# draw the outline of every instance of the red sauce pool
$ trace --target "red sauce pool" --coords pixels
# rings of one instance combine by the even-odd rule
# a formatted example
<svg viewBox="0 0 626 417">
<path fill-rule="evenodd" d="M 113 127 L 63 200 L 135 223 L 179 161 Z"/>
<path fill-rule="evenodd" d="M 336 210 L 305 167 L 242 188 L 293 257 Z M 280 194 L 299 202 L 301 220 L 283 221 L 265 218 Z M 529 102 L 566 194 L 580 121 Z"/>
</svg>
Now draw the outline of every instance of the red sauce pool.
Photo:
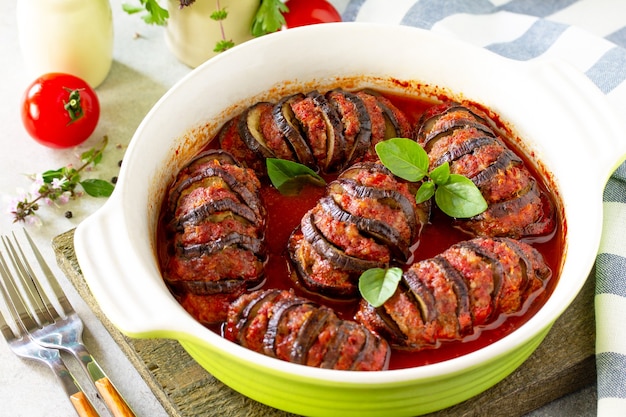
<svg viewBox="0 0 626 417">
<path fill-rule="evenodd" d="M 329 300 L 308 292 L 297 285 L 293 280 L 286 250 L 288 239 L 291 233 L 298 225 L 303 216 L 325 193 L 324 187 L 307 186 L 296 196 L 284 196 L 268 184 L 264 184 L 260 193 L 268 212 L 266 236 L 269 258 L 266 267 L 267 280 L 263 287 L 285 289 L 292 288 L 300 295 L 332 307 L 343 318 L 352 320 L 357 308 L 357 302 L 340 302 Z M 401 369 L 439 362 L 461 356 L 486 346 L 509 334 L 533 316 L 545 302 L 553 290 L 559 275 L 563 248 L 561 224 L 563 219 L 557 219 L 558 228 L 551 236 L 532 240 L 525 240 L 541 252 L 552 271 L 552 276 L 543 292 L 533 300 L 528 300 L 522 310 L 516 314 L 504 317 L 482 328 L 476 328 L 474 333 L 463 340 L 443 342 L 435 349 L 427 349 L 416 352 L 394 350 L 391 356 L 389 369 Z M 455 243 L 473 237 L 453 227 L 450 219 L 434 208 L 430 222 L 423 230 L 418 242 L 414 246 L 412 261 L 430 258 L 442 252 Z M 386 95 L 394 104 L 406 113 L 414 124 L 418 121 L 425 109 L 432 105 L 432 102 L 406 97 Z M 159 234 L 160 258 L 166 256 L 164 236 L 161 230 Z M 533 164 L 525 163 L 543 187 L 547 189 L 541 175 L 533 169 Z M 210 147 L 215 147 L 218 141 L 211 141 Z M 528 160 L 527 156 L 519 154 L 523 159 Z M 219 333 L 218 327 L 211 329 Z M 512 149 L 517 150 L 509 143 Z"/>
</svg>

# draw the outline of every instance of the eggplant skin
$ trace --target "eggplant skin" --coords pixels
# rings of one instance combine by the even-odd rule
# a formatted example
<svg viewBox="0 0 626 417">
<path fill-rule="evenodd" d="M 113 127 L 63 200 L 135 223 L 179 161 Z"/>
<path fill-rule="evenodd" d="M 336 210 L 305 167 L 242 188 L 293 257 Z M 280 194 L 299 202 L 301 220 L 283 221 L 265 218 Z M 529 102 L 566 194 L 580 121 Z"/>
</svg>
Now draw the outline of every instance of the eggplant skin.
<svg viewBox="0 0 626 417">
<path fill-rule="evenodd" d="M 222 334 L 226 339 L 268 356 L 289 362 L 315 367 L 340 370 L 367 371 L 378 371 L 387 369 L 390 355 L 390 347 L 386 341 L 370 331 L 364 326 L 352 321 L 340 319 L 332 309 L 318 304 L 306 298 L 295 295 L 292 290 L 259 290 L 242 295 L 230 305 Z"/>
<path fill-rule="evenodd" d="M 502 318 L 521 311 L 540 293 L 544 291 L 553 274 L 539 252 L 528 244 L 509 238 L 486 238 L 480 237 L 454 244 L 438 256 L 413 263 L 404 273 L 396 291 L 381 307 L 375 308 L 365 301 L 361 301 L 355 317 L 357 321 L 387 340 L 393 347 L 413 351 L 438 347 L 442 342 L 460 340 L 480 332 L 484 327 L 498 321 Z"/>
<path fill-rule="evenodd" d="M 182 168 L 169 191 L 164 221 L 167 226 L 167 260 L 162 263 L 163 279 L 172 293 L 189 313 L 200 322 L 208 325 L 222 322 L 226 317 L 228 305 L 246 291 L 258 287 L 264 282 L 267 253 L 265 242 L 265 208 L 259 196 L 260 182 L 253 170 L 242 167 L 234 155 L 224 150 L 210 150 L 195 157 Z"/>
<path fill-rule="evenodd" d="M 505 144 L 505 134 L 498 130 L 491 114 L 468 102 L 448 102 L 431 107 L 421 117 L 416 134 L 417 140 L 428 152 L 431 170 L 448 161 L 451 172 L 463 175 L 471 179 L 481 192 L 488 205 L 487 211 L 468 219 L 457 219 L 455 226 L 477 236 L 508 237 L 519 239 L 524 237 L 550 235 L 555 229 L 557 224 L 554 204 L 548 195 L 520 158 Z"/>
</svg>

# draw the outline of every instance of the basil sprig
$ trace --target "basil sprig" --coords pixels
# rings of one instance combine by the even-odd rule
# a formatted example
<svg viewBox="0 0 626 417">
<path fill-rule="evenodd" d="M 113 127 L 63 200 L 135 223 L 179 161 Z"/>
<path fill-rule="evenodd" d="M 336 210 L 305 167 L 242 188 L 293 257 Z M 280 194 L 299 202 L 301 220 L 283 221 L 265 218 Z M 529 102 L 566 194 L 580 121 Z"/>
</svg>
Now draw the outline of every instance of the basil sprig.
<svg viewBox="0 0 626 417">
<path fill-rule="evenodd" d="M 395 175 L 408 181 L 415 182 L 423 181 L 418 190 L 415 197 L 418 204 L 428 200 L 434 196 L 435 202 L 444 213 L 455 218 L 468 218 L 479 214 L 487 209 L 487 204 L 480 191 L 472 181 L 465 176 L 451 173 L 447 162 L 435 168 L 429 172 L 429 159 L 425 150 L 415 141 L 405 138 L 393 138 L 378 143 L 375 148 L 377 154 L 383 164 Z M 395 292 L 402 276 L 402 269 L 395 267 L 385 269 L 379 268 L 369 269 L 362 273 L 359 279 L 359 290 L 364 299 L 374 307 L 378 307 L 385 303 Z"/>
<path fill-rule="evenodd" d="M 472 181 L 465 176 L 451 173 L 447 162 L 435 168 L 429 172 L 429 159 L 425 150 L 415 141 L 405 138 L 394 138 L 378 143 L 375 147 L 376 152 L 382 163 L 395 175 L 408 181 L 417 182 L 427 179 L 421 185 L 416 194 L 416 200 L 418 204 L 428 200 L 434 196 L 436 205 L 446 214 L 455 218 L 469 218 L 484 212 L 487 208 L 487 204 L 480 191 Z"/>
</svg>

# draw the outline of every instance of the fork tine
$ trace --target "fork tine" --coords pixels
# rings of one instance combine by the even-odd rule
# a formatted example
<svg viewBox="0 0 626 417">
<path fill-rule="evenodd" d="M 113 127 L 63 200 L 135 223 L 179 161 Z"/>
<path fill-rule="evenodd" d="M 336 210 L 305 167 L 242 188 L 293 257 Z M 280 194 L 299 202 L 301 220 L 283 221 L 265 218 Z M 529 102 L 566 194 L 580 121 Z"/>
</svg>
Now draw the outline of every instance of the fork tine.
<svg viewBox="0 0 626 417">
<path fill-rule="evenodd" d="M 15 291 L 11 296 L 18 296 L 21 303 L 16 304 L 16 309 L 20 312 L 20 317 L 29 316 L 34 320 L 39 327 L 54 321 L 53 317 L 49 313 L 47 307 L 43 305 L 33 281 L 34 273 L 29 263 L 16 239 L 15 244 L 19 250 L 19 254 L 15 247 L 8 237 L 3 236 L 3 243 L 15 272 L 14 277 L 8 279 L 11 283 Z M 32 323 L 25 322 L 26 329 L 33 329 Z M 22 287 L 21 292 L 18 285 Z M 20 280 L 19 284 L 15 281 Z"/>
<path fill-rule="evenodd" d="M 2 276 L 4 287 L 6 291 L 5 301 L 16 323 L 22 332 L 26 332 L 26 329 L 38 327 L 38 323 L 29 312 L 29 308 L 26 304 L 21 292 L 12 276 L 8 263 L 2 253 L 0 253 L 0 262 L 2 265 Z M 7 256 L 15 267 L 15 263 L 12 258 L 13 256 L 7 243 L 6 237 L 3 236 L 2 238 L 5 249 L 7 252 Z"/>
<path fill-rule="evenodd" d="M 4 282 L 8 273 L 4 259 L 0 252 L 0 275 L 2 278 L 0 281 L 0 299 L 2 299 L 9 315 L 13 318 L 12 323 L 16 324 L 12 305 L 10 305 L 10 300 L 6 291 L 5 288 Z M 20 337 L 20 333 L 18 329 L 17 333 L 9 324 L 0 310 L 0 330 L 7 341 L 9 340 Z"/>
<path fill-rule="evenodd" d="M 25 235 L 35 257 L 48 283 L 60 305 L 63 310 L 61 314 L 65 316 L 74 311 L 59 283 L 54 274 L 51 270 L 38 248 L 26 230 L 27 229 L 23 229 Z M 40 291 L 42 299 L 47 306 L 54 307 L 47 297 L 44 291 Z"/>
</svg>

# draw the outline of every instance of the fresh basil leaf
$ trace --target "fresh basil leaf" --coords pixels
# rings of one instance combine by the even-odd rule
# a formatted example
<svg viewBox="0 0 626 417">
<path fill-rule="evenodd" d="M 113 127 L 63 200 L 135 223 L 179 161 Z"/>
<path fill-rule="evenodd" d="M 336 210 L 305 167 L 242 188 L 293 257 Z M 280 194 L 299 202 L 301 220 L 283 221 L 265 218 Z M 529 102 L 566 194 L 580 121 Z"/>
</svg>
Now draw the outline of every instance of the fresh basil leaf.
<svg viewBox="0 0 626 417">
<path fill-rule="evenodd" d="M 458 174 L 451 174 L 447 183 L 438 186 L 435 192 L 435 200 L 440 209 L 449 216 L 457 218 L 469 218 L 481 213 L 487 209 L 487 204 L 480 191 L 470 179 Z"/>
<path fill-rule="evenodd" d="M 51 183 L 55 179 L 60 179 L 64 177 L 63 170 L 61 167 L 60 169 L 54 170 L 49 170 L 42 173 L 42 176 L 44 183 Z"/>
<path fill-rule="evenodd" d="M 402 275 L 402 269 L 395 267 L 387 269 L 377 268 L 369 269 L 362 273 L 359 279 L 359 290 L 364 299 L 374 307 L 379 307 L 394 294 L 401 279 Z"/>
<path fill-rule="evenodd" d="M 112 193 L 114 189 L 114 185 L 111 183 L 103 180 L 97 179 L 87 179 L 80 182 L 80 184 L 84 190 L 87 194 L 93 197 L 109 197 Z"/>
<path fill-rule="evenodd" d="M 382 163 L 395 175 L 408 181 L 415 182 L 419 181 L 428 174 L 429 160 L 427 153 L 418 143 L 410 139 L 404 138 L 393 138 L 378 143 L 375 147 L 376 152 Z"/>
<path fill-rule="evenodd" d="M 447 183 L 449 179 L 450 175 L 450 170 L 449 163 L 445 162 L 434 169 L 429 173 L 429 176 L 433 181 L 436 185 L 442 185 Z"/>
<path fill-rule="evenodd" d="M 101 161 L 102 157 L 102 153 L 97 151 L 94 147 L 82 153 L 80 156 L 81 161 L 86 162 L 84 163 L 89 163 L 93 162 L 94 165 L 96 165 Z"/>
<path fill-rule="evenodd" d="M 431 181 L 427 181 L 422 184 L 419 188 L 416 194 L 415 198 L 418 205 L 430 199 L 435 193 L 435 184 Z"/>
<path fill-rule="evenodd" d="M 308 183 L 315 185 L 322 186 L 326 184 L 325 180 L 308 167 L 302 164 L 288 160 L 273 158 L 267 158 L 266 163 L 268 175 L 273 185 L 283 194 L 290 195 L 297 194 L 304 185 Z"/>
</svg>

